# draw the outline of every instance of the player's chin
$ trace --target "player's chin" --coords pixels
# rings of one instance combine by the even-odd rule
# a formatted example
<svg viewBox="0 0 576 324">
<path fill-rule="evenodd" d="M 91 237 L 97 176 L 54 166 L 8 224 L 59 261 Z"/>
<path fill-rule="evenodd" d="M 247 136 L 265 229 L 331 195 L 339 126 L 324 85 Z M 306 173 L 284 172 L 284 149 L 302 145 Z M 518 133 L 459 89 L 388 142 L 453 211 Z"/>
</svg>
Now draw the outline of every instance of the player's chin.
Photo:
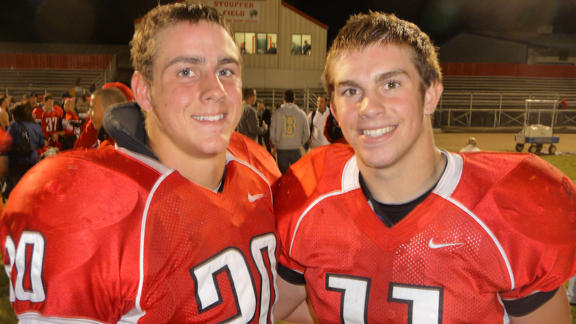
<svg viewBox="0 0 576 324">
<path fill-rule="evenodd" d="M 386 168 L 394 164 L 396 159 L 394 154 L 391 152 L 387 152 L 380 150 L 381 151 L 375 150 L 365 150 L 360 152 L 359 156 L 362 160 L 365 165 L 371 168 L 379 169 Z"/>
<path fill-rule="evenodd" d="M 230 141 L 230 136 L 225 134 L 221 134 L 221 135 L 208 138 L 203 141 L 200 144 L 198 148 L 205 155 L 216 155 L 220 153 L 225 152 L 227 148 Z"/>
</svg>

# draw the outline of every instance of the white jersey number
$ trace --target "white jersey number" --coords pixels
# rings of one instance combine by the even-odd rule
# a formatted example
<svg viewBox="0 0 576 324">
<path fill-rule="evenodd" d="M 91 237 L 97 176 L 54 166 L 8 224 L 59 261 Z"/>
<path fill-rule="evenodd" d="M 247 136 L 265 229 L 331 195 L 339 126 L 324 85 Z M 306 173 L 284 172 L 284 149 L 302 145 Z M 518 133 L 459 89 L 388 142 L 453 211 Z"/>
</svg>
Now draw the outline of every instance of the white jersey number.
<svg viewBox="0 0 576 324">
<path fill-rule="evenodd" d="M 16 282 L 14 287 L 10 284 L 10 301 L 14 302 L 16 298 L 22 301 L 28 300 L 32 302 L 43 302 L 46 298 L 42 276 L 44 262 L 45 244 L 45 238 L 38 232 L 28 232 L 24 231 L 21 236 L 17 249 L 12 238 L 8 235 L 6 238 L 5 248 L 10 260 L 9 265 L 4 265 L 9 278 L 15 264 L 17 273 Z M 29 273 L 30 287 L 24 287 L 24 276 Z M 28 250 L 32 251 L 31 257 L 28 264 L 27 255 Z"/>
<path fill-rule="evenodd" d="M 254 318 L 257 305 L 256 295 L 256 287 L 246 258 L 242 252 L 235 248 L 228 248 L 212 258 L 190 270 L 196 287 L 196 295 L 200 313 L 207 311 L 219 305 L 223 302 L 221 294 L 216 278 L 221 273 L 225 272 L 229 279 L 238 309 L 238 314 L 223 323 L 241 324 L 250 322 Z M 275 257 L 276 245 L 276 237 L 272 234 L 267 234 L 251 239 L 251 253 L 260 275 L 261 281 L 260 306 L 259 323 L 263 324 L 268 322 L 271 294 L 271 283 L 263 256 L 263 252 L 267 251 L 271 271 L 274 282 L 274 295 L 277 296 L 276 277 L 276 261 Z M 270 324 L 274 319 L 270 318 Z"/>
<path fill-rule="evenodd" d="M 390 283 L 389 288 L 389 296 L 388 301 L 408 304 L 408 313 L 407 324 L 427 324 L 429 323 L 442 324 L 442 318 L 443 288 L 437 287 L 417 286 L 394 283 Z M 326 273 L 326 290 L 335 291 L 342 293 L 340 315 L 342 324 L 364 324 L 368 323 L 368 305 L 371 279 L 367 278 Z"/>
<path fill-rule="evenodd" d="M 368 323 L 367 317 L 369 294 L 371 279 L 367 278 L 340 275 L 326 273 L 326 289 L 332 291 L 340 292 L 342 296 L 341 299 L 341 308 L 340 312 L 341 322 L 344 324 L 363 324 Z"/>
<path fill-rule="evenodd" d="M 57 125 L 58 117 L 50 117 L 45 119 L 46 125 L 46 131 L 49 132 L 56 131 L 57 127 Z"/>
</svg>

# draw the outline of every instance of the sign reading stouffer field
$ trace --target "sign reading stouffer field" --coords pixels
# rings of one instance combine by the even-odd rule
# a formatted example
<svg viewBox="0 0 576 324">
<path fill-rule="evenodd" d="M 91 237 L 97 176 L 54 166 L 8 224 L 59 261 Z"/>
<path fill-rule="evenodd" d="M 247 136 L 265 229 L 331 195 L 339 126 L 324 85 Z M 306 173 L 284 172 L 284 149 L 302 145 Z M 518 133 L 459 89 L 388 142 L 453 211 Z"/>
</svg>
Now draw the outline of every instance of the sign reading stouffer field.
<svg viewBox="0 0 576 324">
<path fill-rule="evenodd" d="M 212 0 L 210 5 L 217 9 L 219 13 L 223 15 L 225 19 L 232 23 L 259 23 L 260 13 L 260 4 L 252 1 L 230 1 Z"/>
</svg>

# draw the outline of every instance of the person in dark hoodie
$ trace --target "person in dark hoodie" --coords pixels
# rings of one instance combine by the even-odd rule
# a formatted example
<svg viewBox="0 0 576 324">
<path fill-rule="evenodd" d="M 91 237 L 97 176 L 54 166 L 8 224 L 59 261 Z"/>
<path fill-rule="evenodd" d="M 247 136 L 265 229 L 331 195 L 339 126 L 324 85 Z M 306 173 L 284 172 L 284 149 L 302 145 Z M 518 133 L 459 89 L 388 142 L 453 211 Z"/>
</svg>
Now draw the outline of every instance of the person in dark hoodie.
<svg viewBox="0 0 576 324">
<path fill-rule="evenodd" d="M 0 247 L 15 292 L 12 302 L 21 323 L 53 323 L 64 317 L 69 322 L 128 323 L 217 323 L 230 321 L 255 324 L 273 322 L 271 311 L 276 299 L 276 258 L 279 253 L 276 243 L 273 197 L 280 174 L 269 154 L 255 142 L 234 132 L 242 111 L 241 101 L 242 75 L 240 52 L 229 24 L 214 8 L 198 4 L 176 3 L 157 7 L 145 16 L 131 43 L 131 52 L 134 69 L 132 88 L 136 101 L 111 108 L 105 114 L 103 126 L 116 142 L 116 146 L 95 150 L 77 150 L 49 157 L 28 173 L 12 193 L 15 197 L 8 206 L 0 222 Z"/>
</svg>

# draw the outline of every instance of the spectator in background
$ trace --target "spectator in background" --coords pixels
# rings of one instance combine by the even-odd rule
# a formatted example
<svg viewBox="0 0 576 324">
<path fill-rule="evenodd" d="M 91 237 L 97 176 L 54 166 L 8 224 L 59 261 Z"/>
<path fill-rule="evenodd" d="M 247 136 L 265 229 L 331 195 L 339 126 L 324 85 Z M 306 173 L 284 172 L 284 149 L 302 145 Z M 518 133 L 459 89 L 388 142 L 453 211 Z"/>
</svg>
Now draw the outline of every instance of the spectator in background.
<svg viewBox="0 0 576 324">
<path fill-rule="evenodd" d="M 33 110 L 39 107 L 41 108 L 41 106 L 38 102 L 38 98 L 35 92 L 30 92 L 28 95 L 30 105 Z"/>
<path fill-rule="evenodd" d="M 274 113 L 272 117 L 270 135 L 271 141 L 277 151 L 277 163 L 282 174 L 284 174 L 290 166 L 302 157 L 301 147 L 307 142 L 310 136 L 310 131 L 307 122 L 307 116 L 295 103 L 295 95 L 293 90 L 286 90 L 283 96 L 283 100 L 284 104 Z"/>
<path fill-rule="evenodd" d="M 308 123 L 310 126 L 310 137 L 308 141 L 309 148 L 314 148 L 331 144 L 324 135 L 325 124 L 328 116 L 330 115 L 329 110 L 327 107 L 327 100 L 326 96 L 322 94 L 318 96 L 317 101 L 317 109 L 310 112 L 307 118 Z"/>
<path fill-rule="evenodd" d="M 51 141 L 51 135 L 59 131 L 61 127 L 61 120 L 63 115 L 59 111 L 54 103 L 54 97 L 50 94 L 46 94 L 44 97 L 45 107 L 44 105 L 43 113 L 41 119 L 41 127 L 44 138 L 48 140 L 47 146 L 57 147 L 61 151 L 63 146 L 57 141 Z"/>
<path fill-rule="evenodd" d="M 310 55 L 311 53 L 311 46 L 306 39 L 304 42 L 304 46 L 302 48 L 302 54 L 305 55 Z"/>
<path fill-rule="evenodd" d="M 22 101 L 20 102 L 24 104 L 28 103 L 29 99 L 27 94 L 23 94 Z"/>
<path fill-rule="evenodd" d="M 272 115 L 271 111 L 266 108 L 262 100 L 257 100 L 258 116 L 259 126 L 261 127 L 265 124 L 270 126 L 271 120 L 271 115 Z M 270 140 L 270 129 L 268 128 L 266 132 L 262 135 L 258 135 L 258 143 L 265 146 L 268 152 L 271 153 Z"/>
<path fill-rule="evenodd" d="M 64 115 L 64 109 L 62 108 L 67 100 L 73 100 L 74 103 L 75 101 L 75 97 L 70 94 L 70 92 L 64 92 L 62 96 L 62 101 L 60 103 L 60 109 L 61 107 Z"/>
<path fill-rule="evenodd" d="M 61 120 L 62 129 L 56 132 L 51 135 L 51 142 L 60 142 L 62 146 L 62 150 L 72 149 L 80 133 L 80 129 L 79 129 L 81 122 L 75 112 L 75 107 L 73 99 L 67 99 L 64 103 L 64 109 L 66 113 Z"/>
<path fill-rule="evenodd" d="M 302 53 L 302 48 L 299 44 L 295 43 L 293 43 L 292 48 L 292 54 L 295 55 L 301 55 Z"/>
<path fill-rule="evenodd" d="M 76 108 L 75 110 L 79 117 L 82 114 L 86 114 L 90 108 L 90 104 L 89 99 L 87 92 L 87 91 L 84 90 L 81 95 L 82 96 L 77 97 L 76 104 Z"/>
<path fill-rule="evenodd" d="M 473 137 L 471 137 L 468 139 L 467 146 L 461 149 L 460 152 L 475 152 L 480 151 L 480 149 L 476 147 L 477 143 L 476 139 Z"/>
<path fill-rule="evenodd" d="M 259 127 L 259 122 L 257 117 L 257 113 L 256 109 L 252 107 L 256 101 L 257 96 L 256 89 L 248 87 L 243 89 L 242 112 L 241 118 L 239 123 L 237 127 L 238 132 L 250 138 L 255 141 L 257 141 L 258 136 L 266 133 L 268 129 L 268 125 L 264 122 Z"/>
<path fill-rule="evenodd" d="M 558 105 L 558 109 L 562 110 L 567 109 L 568 105 L 567 101 L 564 97 L 562 98 L 561 99 L 561 100 Z"/>
<path fill-rule="evenodd" d="M 272 43 L 270 48 L 268 49 L 267 54 L 277 54 L 277 52 L 276 43 Z"/>
<path fill-rule="evenodd" d="M 24 128 L 28 136 L 30 142 L 34 148 L 34 150 L 30 155 L 17 157 L 8 155 L 9 165 L 8 164 L 9 172 L 6 183 L 6 187 L 3 193 L 4 198 L 8 198 L 11 191 L 27 171 L 38 162 L 37 150 L 44 147 L 45 143 L 43 135 L 39 125 L 35 123 L 31 113 L 31 106 L 28 104 L 19 104 L 14 107 L 13 112 L 14 121 L 10 125 L 7 130 L 12 138 L 14 144 L 24 137 L 21 127 Z"/>
<path fill-rule="evenodd" d="M 114 140 L 110 137 L 107 134 L 102 126 L 104 114 L 106 110 L 115 105 L 120 103 L 127 102 L 126 97 L 120 89 L 112 87 L 104 89 L 97 90 L 92 94 L 90 102 L 91 106 L 89 113 L 90 120 L 88 122 L 86 127 L 76 141 L 73 148 L 101 148 L 115 144 Z"/>
<path fill-rule="evenodd" d="M 6 129 L 9 125 L 10 124 L 9 117 L 8 109 L 9 105 L 9 98 L 5 97 L 4 98 L 0 98 L 0 126 L 2 129 Z"/>
<path fill-rule="evenodd" d="M 566 121 L 566 110 L 568 106 L 568 104 L 567 100 L 563 97 L 562 97 L 557 107 L 560 111 L 558 111 L 558 115 L 557 119 L 559 122 L 559 124 L 563 125 Z"/>
<path fill-rule="evenodd" d="M 102 89 L 115 88 L 119 89 L 125 96 L 126 97 L 126 101 L 134 101 L 134 96 L 132 91 L 129 87 L 124 84 L 120 82 L 110 82 L 103 85 Z"/>
</svg>

